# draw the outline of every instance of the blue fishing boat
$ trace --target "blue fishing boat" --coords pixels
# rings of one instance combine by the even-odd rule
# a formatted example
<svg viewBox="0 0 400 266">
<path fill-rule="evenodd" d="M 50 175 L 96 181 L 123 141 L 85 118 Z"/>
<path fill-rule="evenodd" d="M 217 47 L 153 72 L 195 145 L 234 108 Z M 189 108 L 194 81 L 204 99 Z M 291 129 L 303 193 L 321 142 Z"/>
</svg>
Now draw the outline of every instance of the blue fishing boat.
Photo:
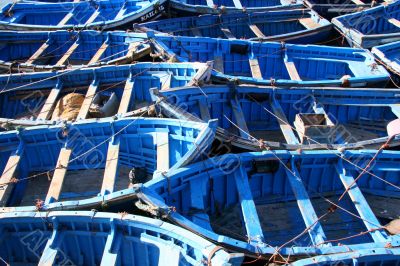
<svg viewBox="0 0 400 266">
<path fill-rule="evenodd" d="M 250 12 L 272 10 L 289 9 L 302 8 L 303 4 L 302 0 L 270 0 L 266 1 L 258 0 L 170 0 L 170 11 L 179 14 L 191 14 L 189 15 L 198 14 L 212 14 L 235 13 L 250 11 Z"/>
<path fill-rule="evenodd" d="M 375 56 L 379 62 L 385 66 L 390 72 L 394 74 L 395 79 L 398 81 L 400 77 L 400 41 L 396 42 L 373 47 L 371 51 Z"/>
<path fill-rule="evenodd" d="M 261 153 L 228 154 L 191 165 L 182 169 L 173 170 L 164 175 L 159 175 L 141 186 L 140 201 L 137 205 L 154 215 L 164 218 L 233 250 L 241 250 L 267 260 L 280 262 L 305 256 L 327 255 L 355 250 L 359 251 L 392 247 L 398 249 L 400 236 L 391 230 L 391 223 L 399 223 L 398 219 L 390 221 L 379 218 L 380 213 L 370 207 L 369 194 L 396 202 L 389 211 L 398 218 L 399 182 L 397 174 L 400 155 L 397 151 L 377 151 L 371 150 L 338 152 L 328 151 L 265 151 Z"/>
<path fill-rule="evenodd" d="M 345 15 L 332 19 L 332 22 L 337 28 L 344 35 L 351 46 L 367 48 L 400 40 L 400 1 L 394 1 L 392 2 L 383 4 L 377 7 L 351 14 Z"/>
<path fill-rule="evenodd" d="M 187 37 L 155 35 L 153 31 L 147 33 L 151 42 L 152 53 L 164 60 L 183 62 L 199 62 L 213 61 L 214 67 L 212 74 L 215 81 L 225 81 L 230 80 L 238 83 L 280 86 L 333 86 L 356 87 L 382 87 L 389 79 L 389 74 L 384 68 L 376 63 L 373 56 L 363 49 L 309 45 L 300 45 L 271 42 L 254 42 L 243 40 L 229 40 L 200 37 Z"/>
<path fill-rule="evenodd" d="M 152 100 L 149 92 L 149 88 L 165 89 L 197 84 L 201 82 L 206 82 L 211 70 L 211 65 L 199 63 L 137 63 L 133 65 L 109 66 L 52 72 L 46 72 L 5 75 L 0 75 L 0 106 L 0 129 L 12 129 L 19 126 L 50 125 L 65 120 L 72 121 L 93 118 L 101 118 L 115 116 L 135 116 L 144 115 L 148 116 L 154 113 L 151 108 Z"/>
<path fill-rule="evenodd" d="M 166 8 L 166 0 L 115 0 L 111 1 L 103 0 L 93 0 L 89 1 L 79 1 L 55 3 L 27 2 L 18 2 L 10 3 L 2 8 L 0 12 L 0 30 L 28 30 L 32 31 L 45 30 L 53 30 L 72 29 L 76 30 L 87 29 L 110 30 L 119 27 L 130 28 L 131 24 L 135 22 L 142 22 L 159 17 Z"/>
<path fill-rule="evenodd" d="M 337 0 L 333 1 L 319 0 L 304 0 L 304 4 L 308 7 L 314 10 L 319 14 L 324 17 L 328 19 L 339 16 L 364 10 L 369 8 L 374 7 L 380 4 L 389 2 L 392 0 Z"/>
<path fill-rule="evenodd" d="M 232 254 L 204 239 L 182 228 L 157 220 L 135 215 L 88 212 L 82 212 L 18 213 L 13 213 L 0 215 L 0 226 L 2 233 L 1 243 L 3 247 L 0 252 L 1 262 L 10 265 L 121 265 L 127 264 L 144 266 L 157 265 L 203 265 L 203 262 L 208 262 L 208 265 L 219 265 L 223 266 L 240 265 L 244 255 L 238 254 Z"/>
<path fill-rule="evenodd" d="M 134 25 L 136 30 L 140 32 L 145 32 L 152 30 L 173 35 L 195 37 L 207 37 L 231 39 L 247 39 L 257 41 L 282 41 L 290 43 L 314 43 L 326 40 L 331 32 L 332 26 L 328 20 L 319 17 L 317 13 L 311 10 L 301 9 L 296 10 L 274 11 L 213 15 L 206 15 L 168 19 Z"/>
<path fill-rule="evenodd" d="M 136 195 L 131 187 L 135 183 L 151 179 L 153 173 L 164 172 L 182 167 L 206 155 L 214 139 L 215 121 L 202 123 L 160 118 L 146 118 L 137 117 L 121 119 L 113 118 L 79 122 L 53 126 L 40 126 L 0 133 L 0 187 L 0 204 L 2 213 L 17 210 L 26 211 L 64 209 L 96 209 L 109 208 L 114 211 L 127 211 L 134 206 L 130 201 Z"/>
<path fill-rule="evenodd" d="M 400 146 L 400 136 L 389 141 L 387 127 L 390 122 L 400 117 L 400 111 L 399 107 L 400 99 L 397 88 L 384 90 L 380 89 L 306 88 L 285 89 L 273 87 L 237 86 L 210 86 L 179 88 L 159 91 L 152 89 L 152 98 L 165 116 L 199 122 L 211 119 L 218 119 L 217 137 L 230 150 L 236 149 L 258 151 L 264 146 L 273 149 L 359 149 L 372 148 L 377 149 L 385 144 L 387 149 Z"/>
<path fill-rule="evenodd" d="M 111 64 L 113 65 L 131 63 L 141 58 L 149 55 L 150 50 L 145 40 L 145 35 L 137 34 L 129 34 L 121 31 L 107 32 L 89 31 L 26 32 L 0 31 L 0 71 L 11 72 L 19 72 L 48 71 L 89 66 L 95 66 Z"/>
</svg>

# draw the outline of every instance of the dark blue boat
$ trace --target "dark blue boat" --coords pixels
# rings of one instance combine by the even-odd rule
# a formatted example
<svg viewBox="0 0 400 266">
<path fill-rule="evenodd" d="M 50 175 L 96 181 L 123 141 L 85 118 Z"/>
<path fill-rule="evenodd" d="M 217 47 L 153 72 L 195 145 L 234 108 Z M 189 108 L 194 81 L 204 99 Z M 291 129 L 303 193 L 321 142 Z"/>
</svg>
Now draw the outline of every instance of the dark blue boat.
<svg viewBox="0 0 400 266">
<path fill-rule="evenodd" d="M 345 15 L 332 19 L 332 22 L 337 28 L 344 35 L 351 46 L 367 48 L 400 40 L 400 1 L 392 1 L 394 2 L 384 4 L 367 10 L 351 14 Z"/>
<path fill-rule="evenodd" d="M 272 149 L 352 149 L 379 148 L 386 143 L 388 148 L 398 147 L 400 143 L 400 136 L 389 141 L 387 125 L 392 121 L 400 117 L 400 110 L 398 105 L 400 101 L 400 96 L 397 89 L 387 90 L 378 89 L 306 88 L 285 89 L 273 87 L 260 87 L 244 86 L 211 86 L 179 88 L 159 91 L 152 90 L 153 98 L 165 116 L 193 121 L 207 121 L 211 119 L 218 119 L 217 137 L 231 150 L 238 148 L 246 150 L 259 151 L 262 144 Z"/>
<path fill-rule="evenodd" d="M 0 107 L 0 128 L 7 129 L 23 126 L 51 124 L 65 120 L 72 121 L 81 119 L 110 117 L 115 115 L 122 116 L 136 116 L 151 113 L 151 108 L 147 108 L 153 103 L 148 88 L 165 89 L 191 85 L 206 81 L 211 70 L 210 66 L 202 63 L 137 63 L 133 65 L 115 66 L 109 66 L 52 72 L 4 75 L 0 76 Z M 67 99 L 75 99 L 73 103 L 69 104 Z"/>
<path fill-rule="evenodd" d="M 389 71 L 393 73 L 395 78 L 396 78 L 396 82 L 400 80 L 400 41 L 396 42 L 373 47 L 371 51 L 375 56 L 379 62 L 385 66 Z"/>
<path fill-rule="evenodd" d="M 87 31 L 26 32 L 0 31 L 0 71 L 15 72 L 47 71 L 88 66 L 110 65 L 131 63 L 145 56 L 149 56 L 150 50 L 144 38 L 147 36 L 141 34 L 130 34 L 120 31 L 109 32 Z"/>
<path fill-rule="evenodd" d="M 104 119 L 71 123 L 55 126 L 41 126 L 0 133 L 0 187 L 0 204 L 2 212 L 18 210 L 26 211 L 63 209 L 99 209 L 125 203 L 123 212 L 134 206 L 129 200 L 135 197 L 134 190 L 130 189 L 133 184 L 151 179 L 153 174 L 179 168 L 206 155 L 214 139 L 216 123 L 210 120 L 209 124 L 162 118 L 144 118 L 138 117 L 126 119 Z"/>
<path fill-rule="evenodd" d="M 299 9 L 297 10 L 272 11 L 215 15 L 207 15 L 188 17 L 167 19 L 135 25 L 135 29 L 142 32 L 150 30 L 166 33 L 172 35 L 196 37 L 206 37 L 236 39 L 246 39 L 258 41 L 282 41 L 290 43 L 314 43 L 326 40 L 329 36 L 332 26 L 330 22 L 318 16 L 313 10 Z"/>
<path fill-rule="evenodd" d="M 118 27 L 123 27 L 130 28 L 132 22 L 142 22 L 159 17 L 166 8 L 166 0 L 115 0 L 111 1 L 103 0 L 92 0 L 90 1 L 74 1 L 57 3 L 25 2 L 20 2 L 10 3 L 2 8 L 0 12 L 0 29 L 5 30 L 30 30 L 34 31 L 43 30 L 51 30 L 72 29 L 76 30 L 83 29 L 92 29 L 105 30 L 114 29 Z"/>
<path fill-rule="evenodd" d="M 314 10 L 319 14 L 324 17 L 328 19 L 332 19 L 334 17 L 356 12 L 377 6 L 378 4 L 390 2 L 392 0 L 337 0 L 333 1 L 321 0 L 304 0 L 304 4 L 308 7 Z"/>
<path fill-rule="evenodd" d="M 211 265 L 227 266 L 234 265 L 240 265 L 244 257 L 240 254 L 230 254 L 223 249 L 200 237 L 182 228 L 157 220 L 135 215 L 88 212 L 62 212 L 40 213 L 30 212 L 32 213 L 13 213 L 0 215 L 1 241 L 2 248 L 0 251 L 1 265 L 47 265 L 131 265 L 140 266 L 163 265 L 202 265 L 204 261 Z"/>
<path fill-rule="evenodd" d="M 302 8 L 303 4 L 302 0 L 270 0 L 266 1 L 260 0 L 170 0 L 170 8 L 178 14 L 212 14 L 235 13 L 250 11 L 250 12 L 259 11 L 274 10 L 287 9 Z"/>
<path fill-rule="evenodd" d="M 213 78 L 221 81 L 231 80 L 239 83 L 278 86 L 333 86 L 356 87 L 383 87 L 389 79 L 389 74 L 384 68 L 376 63 L 373 56 L 368 52 L 362 49 L 308 45 L 299 45 L 270 42 L 261 43 L 242 40 L 228 40 L 212 38 L 196 37 L 164 36 L 148 32 L 153 52 L 164 60 L 183 62 L 199 62 L 213 61 L 214 66 Z"/>
<path fill-rule="evenodd" d="M 261 153 L 229 154 L 208 159 L 185 168 L 171 171 L 144 184 L 139 195 L 143 209 L 172 221 L 217 243 L 233 250 L 244 250 L 262 258 L 279 260 L 294 259 L 303 256 L 327 255 L 355 250 L 359 251 L 392 247 L 397 249 L 400 245 L 400 235 L 392 235 L 387 224 L 388 220 L 380 219 L 380 213 L 370 207 L 370 195 L 387 199 L 394 203 L 390 211 L 396 220 L 399 214 L 398 203 L 400 194 L 398 172 L 400 154 L 396 151 L 384 151 L 364 150 L 341 153 L 336 151 L 298 151 L 294 152 L 282 151 L 265 151 Z"/>
</svg>

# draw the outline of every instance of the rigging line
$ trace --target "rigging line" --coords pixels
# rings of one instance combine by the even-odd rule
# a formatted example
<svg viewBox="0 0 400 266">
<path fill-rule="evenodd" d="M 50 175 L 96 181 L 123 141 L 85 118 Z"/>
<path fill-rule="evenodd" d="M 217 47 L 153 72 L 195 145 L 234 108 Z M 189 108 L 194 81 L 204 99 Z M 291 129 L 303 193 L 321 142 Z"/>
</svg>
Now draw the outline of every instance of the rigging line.
<svg viewBox="0 0 400 266">
<path fill-rule="evenodd" d="M 267 112 L 286 125 L 291 127 L 291 128 L 297 132 L 299 131 L 294 127 L 274 114 L 274 113 L 269 110 L 250 95 L 247 95 L 258 104 Z M 367 173 L 376 178 L 387 184 L 392 186 L 400 191 L 400 187 L 382 178 L 367 170 L 366 173 Z M 362 171 L 366 170 L 365 169 L 352 162 L 348 159 L 338 154 L 334 153 L 337 157 L 341 158 L 345 161 L 354 166 L 358 169 Z M 323 145 L 323 144 L 306 135 L 304 135 L 307 139 L 319 145 L 324 149 L 331 151 L 337 151 L 333 149 L 328 149 L 330 148 Z"/>
<path fill-rule="evenodd" d="M 60 71 L 60 73 L 53 76 L 27 84 L 17 87 L 8 89 L 9 90 L 4 89 L 0 91 L 0 94 L 12 91 L 21 89 L 22 88 L 28 87 L 28 86 L 40 83 L 44 81 L 50 80 L 73 72 L 79 70 L 86 68 L 88 68 L 93 65 L 83 65 L 81 66 L 76 68 L 63 70 L 64 71 Z M 126 50 L 116 53 L 104 58 L 103 59 L 98 62 L 100 62 L 105 59 L 107 59 L 118 54 L 129 50 L 130 49 L 126 49 Z"/>
</svg>

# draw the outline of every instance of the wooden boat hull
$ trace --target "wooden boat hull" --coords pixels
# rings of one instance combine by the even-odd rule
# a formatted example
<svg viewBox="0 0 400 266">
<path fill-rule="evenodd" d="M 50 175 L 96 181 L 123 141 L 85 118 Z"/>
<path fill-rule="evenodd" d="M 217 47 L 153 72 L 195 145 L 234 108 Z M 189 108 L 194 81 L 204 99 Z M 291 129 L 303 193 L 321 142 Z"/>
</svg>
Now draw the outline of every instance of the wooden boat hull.
<svg viewBox="0 0 400 266">
<path fill-rule="evenodd" d="M 342 16 L 332 19 L 332 22 L 335 26 L 346 38 L 350 45 L 356 47 L 371 48 L 375 46 L 400 40 L 400 16 L 398 11 L 400 7 L 400 2 L 394 0 L 394 2 L 375 7 L 368 10 Z"/>
<path fill-rule="evenodd" d="M 125 204 L 125 211 L 133 207 L 130 200 L 136 197 L 132 185 L 136 182 L 141 182 L 149 178 L 158 171 L 165 172 L 197 160 L 207 153 L 214 138 L 216 123 L 212 120 L 208 124 L 168 119 L 138 117 L 131 119 L 103 119 L 64 124 L 64 126 L 44 126 L 32 127 L 18 131 L 11 131 L 0 134 L 0 170 L 2 174 L 0 181 L 2 189 L 0 193 L 2 212 L 19 211 L 82 209 L 106 209 L 109 201 L 111 210 L 121 210 L 117 205 Z"/>
<path fill-rule="evenodd" d="M 265 151 L 261 153 L 230 154 L 212 158 L 183 169 L 176 170 L 147 182 L 142 187 L 141 201 L 149 206 L 143 210 L 153 210 L 152 214 L 163 215 L 181 226 L 232 249 L 253 253 L 268 260 L 270 256 L 278 254 L 293 259 L 304 256 L 326 255 L 356 250 L 360 251 L 386 248 L 388 242 L 398 245 L 399 235 L 389 235 L 383 228 L 377 217 L 379 213 L 370 208 L 367 194 L 373 195 L 388 192 L 386 196 L 395 201 L 399 200 L 398 178 L 391 178 L 398 172 L 389 166 L 397 167 L 400 156 L 399 152 L 385 151 L 378 154 L 373 161 L 374 165 L 368 168 L 366 172 L 355 184 L 354 180 L 376 153 L 376 151 L 356 151 L 341 153 L 333 151 L 305 151 L 299 152 L 277 151 Z M 399 213 L 396 208 L 393 212 L 395 216 Z M 345 190 L 350 185 L 352 190 Z M 175 211 L 169 212 L 172 207 Z M 275 258 L 282 261 L 281 257 Z"/>
<path fill-rule="evenodd" d="M 149 91 L 150 87 L 161 89 L 173 88 L 203 82 L 207 82 L 211 69 L 209 65 L 198 63 L 137 63 L 133 65 L 110 66 L 53 72 L 30 73 L 6 75 L 0 76 L 0 86 L 2 90 L 0 94 L 0 105 L 3 107 L 0 112 L 0 128 L 7 129 L 21 126 L 40 125 L 44 124 L 51 125 L 62 120 L 77 120 L 93 118 L 109 117 L 115 115 L 124 117 L 128 116 L 143 115 L 149 113 L 149 107 L 152 103 Z M 74 106 L 75 110 L 80 112 L 74 116 L 62 117 L 56 115 L 59 111 L 57 104 L 65 97 L 72 94 L 80 96 L 84 99 L 78 106 Z M 96 107 L 93 114 L 92 108 L 96 103 L 97 96 L 114 100 L 112 110 L 100 113 L 96 112 Z"/>
<path fill-rule="evenodd" d="M 137 1 L 133 0 L 123 1 L 119 0 L 111 2 L 109 1 L 100 0 L 96 1 L 90 1 L 55 3 L 23 2 L 6 5 L 2 10 L 0 17 L 0 30 L 33 31 L 70 30 L 80 30 L 85 29 L 108 30 L 115 29 L 119 27 L 126 28 L 130 28 L 130 23 L 144 22 L 158 17 L 166 10 L 167 6 L 166 0 L 161 0 Z"/>
<path fill-rule="evenodd" d="M 227 40 L 212 38 L 188 37 L 174 37 L 158 35 L 148 31 L 153 53 L 159 55 L 160 59 L 182 62 L 202 62 L 213 61 L 214 65 L 213 77 L 215 81 L 225 82 L 232 81 L 237 83 L 291 87 L 306 86 L 311 87 L 315 86 L 346 87 L 383 87 L 389 79 L 389 74 L 384 67 L 377 65 L 372 55 L 363 49 L 309 45 L 284 44 L 269 42 L 254 42 L 242 40 Z"/>
<path fill-rule="evenodd" d="M 369 0 L 356 3 L 356 1 L 344 0 L 327 1 L 321 0 L 304 0 L 304 4 L 308 7 L 314 10 L 319 14 L 327 19 L 331 19 L 335 17 L 364 10 L 386 2 L 390 2 L 391 1 L 381 0 L 375 1 Z"/>
<path fill-rule="evenodd" d="M 145 35 L 137 34 L 129 34 L 121 31 L 109 32 L 85 31 L 27 32 L 2 31 L 0 34 L 1 51 L 0 62 L 0 71 L 8 73 L 13 72 L 27 72 L 50 71 L 60 70 L 70 68 L 80 68 L 92 66 L 127 64 L 137 60 L 144 56 L 148 56 L 150 52 L 149 46 L 145 42 Z"/>
<path fill-rule="evenodd" d="M 168 19 L 134 25 L 136 30 L 140 32 L 145 32 L 152 30 L 172 35 L 195 37 L 207 36 L 207 37 L 231 39 L 247 39 L 257 41 L 281 41 L 291 43 L 315 43 L 327 40 L 333 26 L 328 21 L 320 17 L 317 13 L 311 10 L 301 9 L 297 10 L 273 11 L 215 15 L 205 15 L 194 17 L 188 17 Z"/>
<path fill-rule="evenodd" d="M 379 62 L 385 66 L 390 72 L 394 74 L 393 78 L 397 81 L 399 81 L 400 77 L 400 53 L 398 52 L 400 49 L 400 41 L 396 42 L 395 42 L 383 45 L 372 47 L 371 51 L 375 56 Z"/>
<path fill-rule="evenodd" d="M 194 15 L 197 14 L 211 14 L 234 13 L 239 13 L 245 11 L 251 11 L 249 12 L 260 11 L 274 10 L 291 9 L 302 8 L 303 6 L 302 2 L 298 0 L 292 1 L 279 0 L 267 1 L 269 2 L 261 1 L 243 0 L 239 1 L 223 0 L 210 1 L 202 0 L 193 0 L 195 1 L 187 0 L 170 0 L 170 7 L 172 12 L 176 12 L 180 14 Z"/>
<path fill-rule="evenodd" d="M 304 149 L 378 149 L 387 142 L 389 148 L 398 147 L 400 143 L 398 137 L 388 143 L 389 138 L 386 127 L 389 122 L 398 118 L 400 114 L 397 106 L 399 101 L 398 90 L 363 89 L 319 88 L 299 88 L 287 89 L 272 87 L 260 87 L 244 86 L 217 86 L 189 87 L 158 91 L 152 90 L 153 99 L 162 113 L 168 117 L 184 119 L 191 121 L 207 121 L 211 119 L 218 119 L 217 137 L 228 150 L 234 150 L 238 148 L 244 150 L 259 151 L 263 145 L 272 149 L 287 149 L 291 150 Z M 317 116 L 323 117 L 321 121 L 312 121 Z M 303 118 L 303 123 L 299 123 L 299 118 Z"/>
<path fill-rule="evenodd" d="M 150 265 L 198 265 L 199 261 L 208 261 L 214 265 L 239 265 L 244 257 L 239 254 L 230 254 L 221 248 L 217 250 L 216 246 L 210 242 L 188 231 L 173 225 L 157 220 L 135 215 L 88 212 L 54 212 L 48 213 L 32 212 L 30 213 L 13 213 L 0 215 L 0 226 L 2 230 L 2 245 L 8 247 L 1 250 L 0 255 L 4 261 L 10 264 L 38 265 L 119 265 L 124 264 L 149 266 Z M 21 254 L 25 256 L 14 256 L 14 254 Z"/>
</svg>

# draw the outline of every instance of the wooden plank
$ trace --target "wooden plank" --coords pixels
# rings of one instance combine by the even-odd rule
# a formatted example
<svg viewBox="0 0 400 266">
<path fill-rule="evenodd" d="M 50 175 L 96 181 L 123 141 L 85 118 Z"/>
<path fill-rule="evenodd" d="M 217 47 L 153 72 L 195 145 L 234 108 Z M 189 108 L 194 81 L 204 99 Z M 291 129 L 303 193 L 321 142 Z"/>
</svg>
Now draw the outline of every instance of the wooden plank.
<svg viewBox="0 0 400 266">
<path fill-rule="evenodd" d="M 97 51 L 95 54 L 91 59 L 88 64 L 89 65 L 97 63 L 100 59 L 101 57 L 107 49 L 109 46 L 108 41 L 105 41 Z"/>
<path fill-rule="evenodd" d="M 249 26 L 251 30 L 256 36 L 260 38 L 264 38 L 266 37 L 258 27 L 258 26 L 254 24 L 250 24 Z"/>
<path fill-rule="evenodd" d="M 62 188 L 67 170 L 69 162 L 72 152 L 72 150 L 65 147 L 61 149 L 57 163 L 57 166 L 55 171 L 54 172 L 50 186 L 45 200 L 45 204 L 47 204 L 58 201 L 62 190 Z"/>
<path fill-rule="evenodd" d="M 83 102 L 78 115 L 77 118 L 77 120 L 82 119 L 86 119 L 89 112 L 89 109 L 95 95 L 99 87 L 99 83 L 95 81 L 93 81 L 89 87 L 86 94 Z"/>
<path fill-rule="evenodd" d="M 258 79 L 262 79 L 262 76 L 261 71 L 259 65 L 258 59 L 256 58 L 251 58 L 253 59 L 249 59 L 250 69 L 251 69 L 252 77 Z"/>
<path fill-rule="evenodd" d="M 282 108 L 274 96 L 273 96 L 270 102 L 272 109 L 273 112 L 277 118 L 277 120 L 279 124 L 284 137 L 288 144 L 299 144 L 299 142 L 293 130 L 293 129 L 288 121 Z"/>
<path fill-rule="evenodd" d="M 305 28 L 310 29 L 314 29 L 320 27 L 320 25 L 311 18 L 301 18 L 303 19 L 299 19 L 299 21 Z"/>
<path fill-rule="evenodd" d="M 234 6 L 238 9 L 243 9 L 243 7 L 240 1 L 241 0 L 233 0 Z"/>
<path fill-rule="evenodd" d="M 264 242 L 264 237 L 261 225 L 253 198 L 248 180 L 249 179 L 246 170 L 243 166 L 241 166 L 233 173 L 239 197 L 242 214 L 243 219 L 247 234 L 246 234 L 250 242 Z"/>
<path fill-rule="evenodd" d="M 220 27 L 220 29 L 228 39 L 236 39 L 236 38 L 229 29 L 229 28 Z"/>
<path fill-rule="evenodd" d="M 21 155 L 20 155 L 23 150 L 23 144 L 21 143 L 17 150 L 18 151 L 14 153 L 9 157 L 6 165 L 0 179 L 0 184 L 5 184 L 10 182 L 14 179 L 12 178 L 17 178 L 16 175 L 19 164 L 21 159 Z M 0 191 L 0 206 L 4 207 L 5 206 L 7 205 L 10 196 L 14 187 L 14 184 L 10 184 L 8 185 L 4 185 Z"/>
<path fill-rule="evenodd" d="M 64 65 L 71 55 L 72 54 L 73 54 L 75 50 L 76 50 L 79 45 L 78 41 L 74 42 L 68 50 L 55 65 L 56 66 L 60 66 Z"/>
<path fill-rule="evenodd" d="M 214 57 L 214 61 L 213 59 L 214 63 L 213 66 L 215 70 L 217 70 L 219 72 L 224 73 L 224 66 L 223 59 L 222 55 L 218 54 L 215 54 Z"/>
<path fill-rule="evenodd" d="M 396 26 L 396 27 L 400 27 L 400 21 L 395 18 L 392 18 L 388 19 L 388 22 Z"/>
<path fill-rule="evenodd" d="M 208 80 L 208 78 L 211 74 L 213 63 L 209 61 L 210 62 L 207 62 L 205 66 L 203 66 L 199 69 L 198 70 L 192 79 L 188 82 L 186 86 L 194 86 L 198 85 L 199 81 Z"/>
<path fill-rule="evenodd" d="M 211 230 L 212 230 L 209 217 L 205 210 L 206 208 L 204 203 L 203 190 L 203 184 L 202 179 L 198 178 L 190 180 L 190 200 L 191 204 L 190 205 L 194 210 L 198 210 L 198 212 L 194 212 L 192 216 L 191 215 L 191 220 L 195 223 L 206 229 Z"/>
<path fill-rule="evenodd" d="M 171 85 L 172 78 L 172 74 L 170 73 L 169 73 L 160 80 L 161 82 L 161 90 L 165 90 L 170 89 Z"/>
<path fill-rule="evenodd" d="M 125 14 L 126 10 L 126 3 L 125 1 L 124 5 L 119 11 L 115 17 L 114 20 L 118 20 L 122 18 Z"/>
<path fill-rule="evenodd" d="M 351 0 L 352 2 L 358 5 L 365 5 L 365 3 L 363 1 L 359 0 Z"/>
<path fill-rule="evenodd" d="M 26 61 L 26 64 L 31 64 L 38 59 L 49 46 L 50 46 L 49 41 L 48 41 L 44 43 L 43 43 L 39 49 Z"/>
<path fill-rule="evenodd" d="M 114 192 L 114 189 L 118 172 L 119 157 L 120 143 L 117 139 L 116 143 L 110 142 L 108 148 L 107 154 L 107 158 L 103 180 L 101 191 L 101 195 L 105 195 Z"/>
<path fill-rule="evenodd" d="M 95 10 L 91 16 L 86 22 L 85 24 L 87 25 L 93 23 L 100 14 L 99 9 L 98 9 L 96 10 Z"/>
<path fill-rule="evenodd" d="M 238 126 L 241 130 L 239 130 L 240 136 L 247 139 L 250 138 L 250 133 L 248 128 L 246 122 L 243 112 L 243 111 L 237 98 L 235 96 L 235 99 L 231 101 L 232 110 L 237 124 Z"/>
<path fill-rule="evenodd" d="M 327 240 L 326 236 L 319 221 L 318 222 L 318 217 L 311 202 L 307 192 L 301 179 L 299 172 L 296 167 L 294 160 L 292 158 L 291 163 L 291 168 L 292 172 L 286 169 L 287 177 L 293 192 L 297 200 L 297 203 L 306 227 L 306 228 L 311 227 L 308 231 L 310 238 L 313 244 L 316 245 L 323 243 Z M 292 171 L 294 174 L 293 176 Z"/>
<path fill-rule="evenodd" d="M 170 167 L 169 154 L 169 136 L 167 132 L 157 132 L 156 135 L 156 139 L 155 137 L 157 148 L 157 171 L 164 172 L 168 171 Z"/>
<path fill-rule="evenodd" d="M 121 245 L 122 239 L 122 235 L 117 229 L 115 224 L 112 224 L 111 231 L 107 238 L 101 261 L 101 266 L 106 266 L 117 265 L 119 250 Z"/>
<path fill-rule="evenodd" d="M 134 88 L 134 81 L 132 78 L 132 74 L 130 74 L 130 75 L 126 82 L 120 104 L 118 111 L 118 114 L 123 114 L 127 112 L 128 112 L 129 105 L 131 100 L 133 88 Z"/>
<path fill-rule="evenodd" d="M 207 101 L 204 99 L 199 99 L 198 103 L 200 112 L 201 119 L 206 122 L 208 122 L 211 118 L 211 116 L 209 112 L 209 109 Z"/>
<path fill-rule="evenodd" d="M 285 60 L 285 65 L 290 76 L 291 80 L 296 80 L 301 81 L 300 75 L 299 75 L 295 65 L 294 62 Z"/>
<path fill-rule="evenodd" d="M 37 118 L 37 119 L 42 120 L 46 120 L 50 119 L 50 117 L 51 113 L 55 106 L 56 102 L 57 99 L 61 91 L 62 87 L 60 84 L 61 83 L 58 83 L 55 88 L 52 89 L 49 95 L 46 100 L 46 101 L 41 110 Z"/>
<path fill-rule="evenodd" d="M 58 26 L 63 26 L 74 16 L 73 12 L 75 11 L 72 11 L 68 13 L 57 25 Z"/>
<path fill-rule="evenodd" d="M 354 182 L 354 178 L 349 174 L 347 172 L 343 165 L 342 159 L 339 159 L 336 169 L 343 184 L 345 189 L 348 189 L 351 184 L 351 189 L 349 189 L 347 193 L 354 204 L 356 209 L 360 216 L 363 220 L 363 222 L 368 230 L 373 230 L 375 231 L 370 232 L 371 236 L 375 242 L 383 242 L 387 241 L 387 236 L 385 232 L 380 230 L 375 230 L 373 229 L 381 228 L 381 225 L 377 218 L 370 207 L 368 203 L 357 184 Z"/>
</svg>

